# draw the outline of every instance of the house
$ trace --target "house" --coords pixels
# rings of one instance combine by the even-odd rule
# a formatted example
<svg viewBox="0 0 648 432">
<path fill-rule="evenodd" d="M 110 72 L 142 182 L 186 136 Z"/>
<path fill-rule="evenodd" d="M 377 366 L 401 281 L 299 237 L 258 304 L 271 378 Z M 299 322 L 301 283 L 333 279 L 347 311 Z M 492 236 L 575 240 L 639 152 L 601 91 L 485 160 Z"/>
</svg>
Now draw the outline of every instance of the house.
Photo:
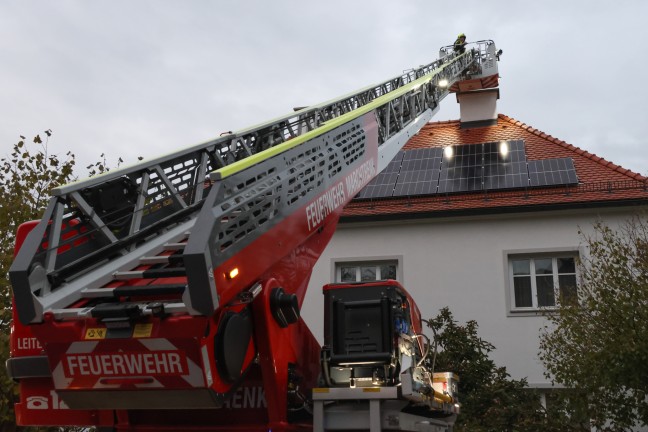
<svg viewBox="0 0 648 432">
<path fill-rule="evenodd" d="M 575 259 L 585 253 L 579 231 L 590 232 L 594 221 L 603 220 L 613 227 L 648 204 L 648 183 L 646 178 L 551 136 L 506 115 L 495 114 L 490 121 L 468 125 L 458 121 L 429 123 L 414 136 L 391 164 L 345 208 L 338 230 L 314 269 L 302 314 L 318 339 L 322 341 L 322 285 L 332 282 L 395 278 L 405 286 L 418 303 L 424 318 L 434 317 L 440 308 L 448 305 L 458 321 L 477 320 L 481 337 L 496 345 L 492 357 L 498 365 L 506 366 L 514 378 L 527 377 L 530 387 L 550 387 L 538 358 L 539 330 L 546 323 L 539 310 L 554 306 L 558 295 L 574 295 L 578 277 Z"/>
</svg>

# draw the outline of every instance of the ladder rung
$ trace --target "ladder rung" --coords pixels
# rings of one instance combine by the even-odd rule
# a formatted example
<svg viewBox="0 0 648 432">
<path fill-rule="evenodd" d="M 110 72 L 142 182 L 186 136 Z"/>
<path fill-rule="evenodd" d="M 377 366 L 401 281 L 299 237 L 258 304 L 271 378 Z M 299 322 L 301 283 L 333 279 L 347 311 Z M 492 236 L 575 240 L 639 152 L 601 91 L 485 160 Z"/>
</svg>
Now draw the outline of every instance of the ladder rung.
<svg viewBox="0 0 648 432">
<path fill-rule="evenodd" d="M 140 258 L 140 264 L 146 265 L 163 264 L 184 264 L 182 255 L 171 255 L 169 256 L 154 256 L 144 257 Z"/>
<path fill-rule="evenodd" d="M 137 318 L 142 316 L 142 309 L 138 304 L 132 303 L 102 303 L 93 308 L 90 314 L 93 318 L 106 319 L 116 318 L 121 319 L 130 319 Z"/>
<path fill-rule="evenodd" d="M 163 284 L 159 285 L 129 286 L 118 287 L 114 289 L 115 296 L 118 297 L 134 296 L 159 295 L 163 295 L 182 294 L 186 288 L 186 284 Z"/>
<path fill-rule="evenodd" d="M 171 277 L 186 276 L 186 269 L 181 267 L 176 268 L 172 268 L 152 269 L 145 270 L 123 271 L 113 273 L 113 278 L 117 280 L 124 280 L 141 278 L 144 279 L 158 278 Z"/>
<path fill-rule="evenodd" d="M 124 286 L 113 288 L 88 288 L 82 291 L 81 295 L 85 298 L 115 298 L 133 296 L 165 295 L 182 294 L 187 286 L 183 284 L 162 284 L 158 285 L 128 286 Z"/>
<path fill-rule="evenodd" d="M 86 288 L 81 291 L 81 298 L 110 298 L 114 297 L 114 288 Z"/>
<path fill-rule="evenodd" d="M 166 264 L 169 262 L 169 257 L 167 256 L 150 256 L 146 257 L 141 257 L 139 261 L 142 265 Z"/>
<path fill-rule="evenodd" d="M 92 307 L 88 307 L 84 308 L 55 309 L 51 310 L 56 320 L 85 318 L 90 317 L 94 308 Z M 169 314 L 174 313 L 184 313 L 188 312 L 187 306 L 183 303 L 164 303 L 164 311 Z M 147 305 L 139 305 L 143 316 L 149 315 L 153 315 L 154 313 L 153 309 Z"/>
<path fill-rule="evenodd" d="M 163 247 L 164 249 L 169 251 L 174 250 L 182 250 L 186 247 L 187 243 L 165 243 Z"/>
</svg>

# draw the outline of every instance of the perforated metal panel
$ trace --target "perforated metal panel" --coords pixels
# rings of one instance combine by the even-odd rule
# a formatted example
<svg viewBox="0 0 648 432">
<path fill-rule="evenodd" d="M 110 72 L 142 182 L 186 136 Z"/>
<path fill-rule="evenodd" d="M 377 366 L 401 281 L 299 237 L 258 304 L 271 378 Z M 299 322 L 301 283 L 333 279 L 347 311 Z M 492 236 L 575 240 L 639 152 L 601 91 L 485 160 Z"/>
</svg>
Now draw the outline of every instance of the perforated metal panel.
<svg viewBox="0 0 648 432">
<path fill-rule="evenodd" d="M 218 237 L 213 239 L 211 243 L 214 263 L 222 262 L 234 254 L 256 237 L 247 235 L 255 230 L 258 235 L 313 198 L 315 193 L 322 190 L 322 184 L 337 181 L 344 169 L 354 164 L 365 153 L 366 135 L 362 125 L 362 119 L 358 119 L 341 126 L 333 132 L 325 134 L 301 146 L 285 152 L 282 158 L 286 163 L 264 163 L 226 179 L 221 182 L 223 190 L 214 214 L 215 220 L 220 219 L 220 223 L 215 223 L 216 229 L 198 226 L 195 230 L 218 232 Z"/>
</svg>

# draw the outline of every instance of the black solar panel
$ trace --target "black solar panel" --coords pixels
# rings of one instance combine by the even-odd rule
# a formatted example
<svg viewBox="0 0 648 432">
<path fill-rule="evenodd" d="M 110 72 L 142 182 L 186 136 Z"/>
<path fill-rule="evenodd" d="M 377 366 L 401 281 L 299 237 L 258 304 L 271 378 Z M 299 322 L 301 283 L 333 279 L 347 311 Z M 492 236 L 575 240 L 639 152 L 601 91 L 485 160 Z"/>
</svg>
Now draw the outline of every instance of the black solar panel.
<svg viewBox="0 0 648 432">
<path fill-rule="evenodd" d="M 485 190 L 519 188 L 528 186 L 528 175 L 524 142 L 520 140 L 514 141 L 507 141 L 484 143 L 484 157 L 483 186 Z"/>
<path fill-rule="evenodd" d="M 404 152 L 401 171 L 411 171 L 426 170 L 439 169 L 440 167 L 443 153 L 443 149 L 439 148 L 424 148 L 422 149 L 415 149 Z"/>
<path fill-rule="evenodd" d="M 442 148 L 425 148 L 406 151 L 402 161 L 402 167 L 395 187 L 393 196 L 427 195 L 436 193 L 443 152 Z"/>
<path fill-rule="evenodd" d="M 404 156 L 407 152 L 400 150 L 388 164 L 385 168 L 381 173 L 398 173 L 401 169 L 401 167 Z"/>
<path fill-rule="evenodd" d="M 529 185 L 529 181 L 526 162 L 505 162 L 505 163 L 485 165 L 484 168 L 484 189 L 488 190 L 517 188 L 526 187 Z"/>
<path fill-rule="evenodd" d="M 426 171 L 422 170 L 404 172 L 400 174 L 399 178 L 394 190 L 393 196 L 402 196 L 427 195 L 436 193 L 438 178 L 439 169 Z"/>
<path fill-rule="evenodd" d="M 530 186 L 543 186 L 562 185 L 577 184 L 578 180 L 572 158 L 558 158 L 552 159 L 529 161 L 528 166 L 530 181 Z"/>
<path fill-rule="evenodd" d="M 443 163 L 439 179 L 438 193 L 448 193 L 474 191 L 482 189 L 483 164 L 483 144 L 475 144 L 473 145 L 466 145 L 454 146 L 452 156 L 444 152 Z"/>
<path fill-rule="evenodd" d="M 512 162 L 526 162 L 526 158 L 525 145 L 523 140 L 513 140 L 509 141 L 488 142 L 483 144 L 484 160 L 485 164 L 503 163 Z"/>
<path fill-rule="evenodd" d="M 355 198 L 372 198 L 391 197 L 400 171 L 404 153 L 404 151 L 399 151 L 396 155 L 383 171 L 382 171 L 357 194 Z"/>
</svg>

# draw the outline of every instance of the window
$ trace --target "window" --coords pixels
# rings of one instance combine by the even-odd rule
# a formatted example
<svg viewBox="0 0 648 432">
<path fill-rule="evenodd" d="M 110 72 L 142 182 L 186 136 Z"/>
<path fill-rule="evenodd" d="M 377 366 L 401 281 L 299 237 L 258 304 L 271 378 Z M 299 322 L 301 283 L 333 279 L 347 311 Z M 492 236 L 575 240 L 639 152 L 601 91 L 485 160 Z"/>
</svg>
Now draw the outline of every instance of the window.
<svg viewBox="0 0 648 432">
<path fill-rule="evenodd" d="M 340 262 L 336 263 L 336 282 L 361 282 L 382 280 L 389 279 L 398 279 L 397 272 L 398 262 L 394 260 L 382 261 L 353 262 Z"/>
<path fill-rule="evenodd" d="M 562 388 L 554 388 L 552 389 L 545 389 L 540 393 L 542 406 L 549 411 L 561 412 L 565 415 L 562 421 L 569 425 L 569 430 L 592 430 L 590 426 L 590 420 L 586 413 L 580 408 L 587 405 L 587 397 L 577 390 Z"/>
<path fill-rule="evenodd" d="M 521 311 L 554 307 L 561 301 L 568 301 L 575 300 L 577 296 L 577 279 L 576 258 L 575 254 L 555 256 L 543 254 L 535 256 L 519 256 L 513 255 L 509 256 L 509 266 L 511 306 L 512 311 Z"/>
</svg>

